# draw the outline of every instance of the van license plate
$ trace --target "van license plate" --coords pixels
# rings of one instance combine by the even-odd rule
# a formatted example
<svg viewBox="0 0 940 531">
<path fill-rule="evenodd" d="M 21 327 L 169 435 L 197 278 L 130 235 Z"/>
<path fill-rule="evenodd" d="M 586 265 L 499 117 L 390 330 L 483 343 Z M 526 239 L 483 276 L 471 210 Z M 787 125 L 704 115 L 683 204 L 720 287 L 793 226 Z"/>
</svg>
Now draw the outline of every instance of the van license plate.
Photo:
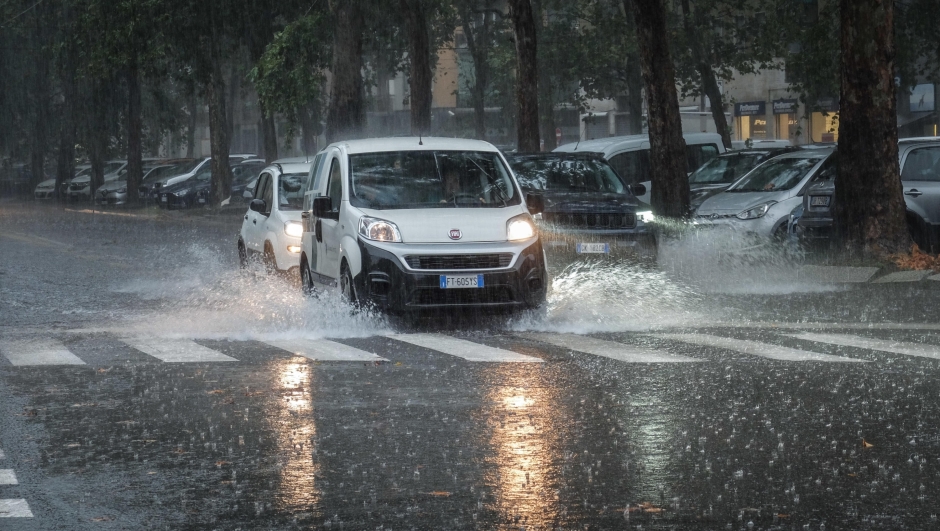
<svg viewBox="0 0 940 531">
<path fill-rule="evenodd" d="M 484 288 L 484 281 L 483 274 L 479 274 L 477 275 L 440 275 L 440 288 L 443 289 L 468 288 Z"/>
<path fill-rule="evenodd" d="M 608 243 L 578 243 L 576 246 L 576 252 L 579 254 L 610 254 L 610 247 Z"/>
</svg>

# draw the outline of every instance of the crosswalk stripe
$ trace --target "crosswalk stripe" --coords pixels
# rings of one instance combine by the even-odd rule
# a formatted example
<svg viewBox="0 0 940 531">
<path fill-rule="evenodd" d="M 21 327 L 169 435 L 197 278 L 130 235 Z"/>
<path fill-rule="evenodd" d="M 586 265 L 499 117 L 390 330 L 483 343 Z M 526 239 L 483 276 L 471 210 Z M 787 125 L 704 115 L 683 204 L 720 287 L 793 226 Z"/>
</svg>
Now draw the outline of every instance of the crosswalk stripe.
<svg viewBox="0 0 940 531">
<path fill-rule="evenodd" d="M 790 335 L 792 337 L 805 340 L 844 346 L 861 348 L 917 357 L 940 359 L 940 346 L 896 341 L 882 340 L 842 334 L 799 333 Z"/>
<path fill-rule="evenodd" d="M 517 353 L 512 351 L 488 346 L 440 334 L 393 334 L 386 337 L 400 341 L 451 355 L 473 362 L 516 362 L 541 363 L 542 359 Z"/>
<path fill-rule="evenodd" d="M 264 343 L 306 358 L 319 361 L 389 361 L 378 355 L 343 344 L 327 340 L 290 339 L 292 340 L 281 340 L 265 341 Z"/>
<path fill-rule="evenodd" d="M 867 362 L 865 360 L 836 356 L 802 350 L 749 340 L 742 340 L 705 334 L 688 334 L 657 334 L 655 337 L 703 346 L 722 348 L 756 356 L 777 360 L 786 361 L 856 362 Z"/>
<path fill-rule="evenodd" d="M 571 334 L 547 333 L 535 333 L 527 332 L 513 334 L 524 338 L 576 351 L 595 355 L 629 363 L 671 363 L 700 362 L 704 360 L 654 350 L 586 336 Z"/>
<path fill-rule="evenodd" d="M 18 484 L 16 476 L 14 470 L 10 469 L 0 469 L 0 485 L 14 485 Z"/>
<path fill-rule="evenodd" d="M 0 352 L 15 366 L 50 365 L 82 365 L 86 363 L 75 355 L 61 342 L 50 339 L 31 339 L 29 340 L 17 340 L 0 342 Z"/>
<path fill-rule="evenodd" d="M 190 362 L 230 362 L 238 360 L 198 344 L 191 340 L 158 338 L 122 338 L 124 342 L 130 346 L 162 361 L 171 363 Z"/>
<path fill-rule="evenodd" d="M 25 499 L 0 499 L 0 518 L 5 517 L 26 517 L 31 518 L 33 515 Z"/>
</svg>

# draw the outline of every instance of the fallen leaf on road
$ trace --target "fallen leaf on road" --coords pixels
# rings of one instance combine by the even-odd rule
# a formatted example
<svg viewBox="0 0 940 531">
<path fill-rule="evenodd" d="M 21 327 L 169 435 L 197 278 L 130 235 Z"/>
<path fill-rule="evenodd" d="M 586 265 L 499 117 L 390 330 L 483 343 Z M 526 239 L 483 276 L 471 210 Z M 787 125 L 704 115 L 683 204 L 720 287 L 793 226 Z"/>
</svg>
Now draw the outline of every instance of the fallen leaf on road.
<svg viewBox="0 0 940 531">
<path fill-rule="evenodd" d="M 870 443 L 868 443 L 864 438 L 862 441 L 862 447 L 865 448 L 870 448 L 874 447 L 874 445 Z"/>
<path fill-rule="evenodd" d="M 452 493 L 447 491 L 433 491 L 433 492 L 426 493 L 430 495 L 430 496 L 439 497 L 449 497 L 453 494 Z"/>
</svg>

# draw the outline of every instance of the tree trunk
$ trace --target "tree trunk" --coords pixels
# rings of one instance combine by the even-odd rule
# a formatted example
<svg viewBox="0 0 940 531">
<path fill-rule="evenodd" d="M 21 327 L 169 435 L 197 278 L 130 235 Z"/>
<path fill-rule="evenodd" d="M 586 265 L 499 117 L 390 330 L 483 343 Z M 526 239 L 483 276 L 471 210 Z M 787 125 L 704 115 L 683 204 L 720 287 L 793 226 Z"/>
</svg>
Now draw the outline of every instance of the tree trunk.
<svg viewBox="0 0 940 531">
<path fill-rule="evenodd" d="M 538 152 L 540 147 L 538 97 L 538 75 L 536 29 L 530 0 L 509 0 L 510 13 L 513 24 L 517 62 L 516 83 L 517 129 L 517 149 L 521 152 Z"/>
<path fill-rule="evenodd" d="M 186 151 L 186 157 L 193 158 L 195 155 L 195 151 L 197 122 L 199 105 L 195 89 L 193 89 L 188 100 L 188 104 L 189 118 Z"/>
<path fill-rule="evenodd" d="M 234 141 L 234 125 L 235 119 L 234 115 L 240 84 L 240 80 L 237 74 L 237 67 L 234 60 L 230 66 L 228 80 L 228 96 L 226 99 L 226 121 L 227 133 L 230 144 Z"/>
<path fill-rule="evenodd" d="M 400 6 L 406 17 L 410 46 L 409 54 L 410 64 L 410 73 L 409 77 L 410 89 L 411 131 L 413 135 L 425 135 L 430 131 L 431 123 L 432 89 L 432 77 L 430 39 L 426 15 L 426 9 L 423 0 L 400 0 Z"/>
<path fill-rule="evenodd" d="M 275 120 L 273 114 L 269 112 L 263 100 L 259 96 L 259 106 L 261 113 L 261 126 L 264 158 L 267 163 L 271 163 L 278 158 L 278 143 Z"/>
<path fill-rule="evenodd" d="M 318 150 L 317 143 L 318 129 L 314 112 L 311 105 L 304 105 L 298 112 L 301 124 L 302 146 L 305 155 L 312 158 Z"/>
<path fill-rule="evenodd" d="M 910 248 L 911 241 L 905 222 L 905 206 L 899 174 L 894 67 L 894 13 L 892 0 L 841 0 L 841 95 L 838 144 L 839 170 L 836 178 L 834 214 L 836 225 L 847 251 L 865 256 L 881 256 L 887 253 L 907 252 Z"/>
<path fill-rule="evenodd" d="M 60 128 L 55 190 L 55 196 L 60 199 L 61 186 L 63 182 L 73 177 L 75 172 L 75 146 L 77 142 L 76 109 L 77 88 L 76 69 L 77 60 L 74 45 L 68 43 L 68 58 L 62 66 L 61 75 L 61 81 L 63 102 L 62 107 L 62 120 Z"/>
<path fill-rule="evenodd" d="M 651 188 L 650 192 L 653 211 L 660 216 L 679 218 L 689 216 L 689 188 L 685 144 L 682 134 L 674 69 L 668 46 L 668 30 L 666 24 L 665 10 L 662 0 L 633 0 L 633 4 L 642 68 L 648 103 L 648 116 L 650 143 Z"/>
<path fill-rule="evenodd" d="M 365 123 L 363 93 L 362 65 L 363 33 L 364 20 L 360 2 L 336 0 L 330 4 L 334 15 L 334 33 L 332 78 L 329 109 L 327 119 L 327 143 L 341 140 L 357 138 L 362 135 Z"/>
<path fill-rule="evenodd" d="M 138 66 L 135 59 L 131 63 L 126 72 L 126 78 L 128 94 L 127 119 L 127 191 L 127 203 L 133 205 L 138 203 L 139 195 L 131 192 L 138 190 L 143 177 L 142 156 L 142 130 L 141 97 Z"/>
<path fill-rule="evenodd" d="M 540 143 L 545 144 L 539 147 L 544 151 L 552 151 L 557 147 L 557 143 L 555 133 L 556 125 L 553 112 L 554 108 L 553 94 L 552 87 L 547 70 L 544 68 L 539 70 L 540 77 L 538 85 L 539 97 L 540 125 Z"/>
<path fill-rule="evenodd" d="M 627 88 L 627 93 L 624 99 L 624 108 L 628 113 L 627 121 L 629 134 L 643 134 L 643 128 L 643 90 L 644 84 L 641 63 L 639 54 L 634 52 L 628 52 L 624 58 L 625 83 Z M 626 32 L 636 34 L 636 22 L 632 4 L 632 0 L 622 0 L 626 24 Z"/>
<path fill-rule="evenodd" d="M 460 8 L 461 21 L 469 52 L 473 60 L 474 74 L 474 82 L 471 88 L 471 98 L 474 111 L 474 118 L 475 138 L 482 140 L 486 140 L 485 93 L 488 75 L 487 54 L 489 37 L 486 16 L 483 17 L 482 29 L 478 34 L 474 33 L 469 5 L 465 3 Z"/>
<path fill-rule="evenodd" d="M 702 17 L 698 17 L 694 24 L 688 0 L 682 0 L 681 5 L 683 13 L 683 25 L 685 34 L 691 48 L 692 55 L 701 79 L 702 88 L 704 93 L 709 99 L 713 120 L 716 126 L 716 130 L 721 136 L 723 144 L 726 149 L 732 149 L 730 130 L 723 109 L 723 99 L 717 79 L 705 52 L 705 46 L 695 28 L 698 24 L 703 24 Z"/>
<path fill-rule="evenodd" d="M 211 205 L 217 207 L 231 195 L 232 175 L 229 160 L 230 149 L 226 116 L 225 87 L 221 66 L 218 61 L 214 61 L 209 81 L 206 87 L 207 100 L 209 111 L 210 144 L 211 148 Z"/>
</svg>

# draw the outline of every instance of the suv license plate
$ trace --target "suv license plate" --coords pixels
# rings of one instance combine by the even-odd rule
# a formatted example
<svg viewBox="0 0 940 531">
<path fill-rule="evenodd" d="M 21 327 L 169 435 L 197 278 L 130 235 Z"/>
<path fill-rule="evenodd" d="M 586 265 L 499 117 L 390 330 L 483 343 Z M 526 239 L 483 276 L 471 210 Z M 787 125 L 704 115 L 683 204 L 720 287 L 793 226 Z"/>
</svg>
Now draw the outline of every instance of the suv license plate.
<svg viewBox="0 0 940 531">
<path fill-rule="evenodd" d="M 470 288 L 484 288 L 484 281 L 483 274 L 479 274 L 477 275 L 440 275 L 440 288 L 443 289 Z"/>
<path fill-rule="evenodd" d="M 161 201 L 163 202 L 167 202 L 167 195 L 165 194 L 164 193 L 161 197 Z"/>
<path fill-rule="evenodd" d="M 579 254 L 610 254 L 610 247 L 608 243 L 578 243 L 576 246 L 576 252 Z"/>
<path fill-rule="evenodd" d="M 811 206 L 816 206 L 829 207 L 829 201 L 830 200 L 829 196 L 811 196 Z"/>
</svg>

